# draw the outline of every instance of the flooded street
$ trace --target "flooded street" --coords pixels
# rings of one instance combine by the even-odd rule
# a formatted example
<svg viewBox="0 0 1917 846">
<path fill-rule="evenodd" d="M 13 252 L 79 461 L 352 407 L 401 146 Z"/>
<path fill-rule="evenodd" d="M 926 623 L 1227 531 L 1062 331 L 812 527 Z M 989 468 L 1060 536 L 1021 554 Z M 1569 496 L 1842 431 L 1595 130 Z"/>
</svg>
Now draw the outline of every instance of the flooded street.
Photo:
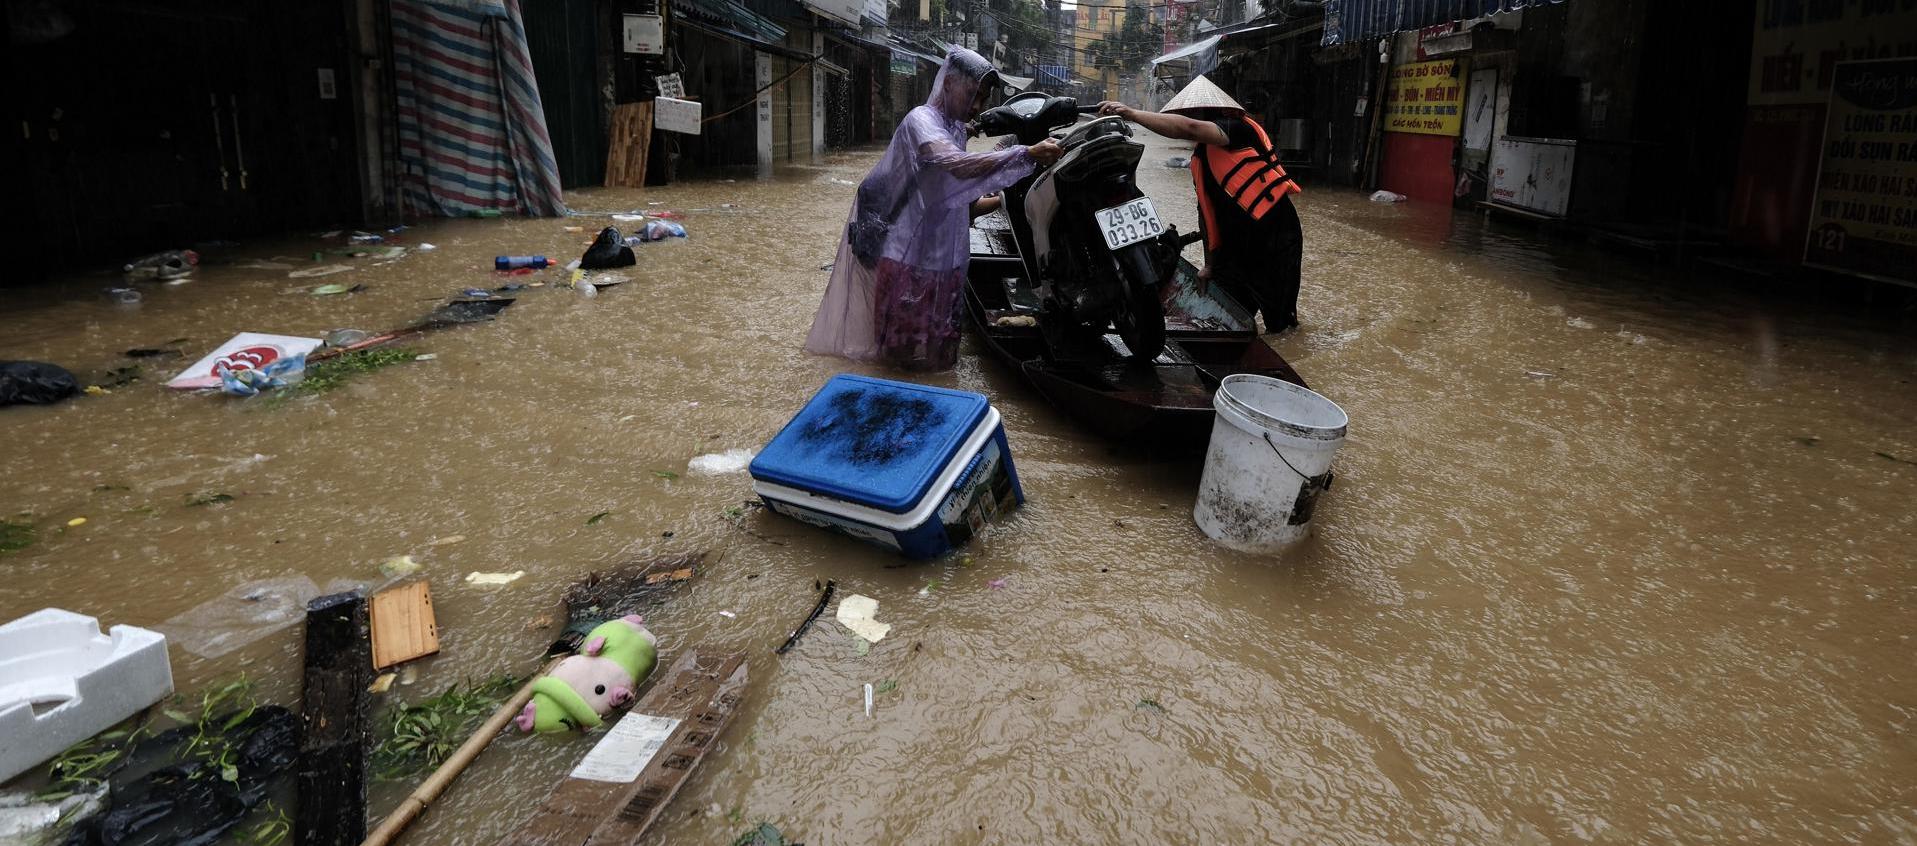
<svg viewBox="0 0 1917 846">
<path fill-rule="evenodd" d="M 494 322 L 429 334 L 408 346 L 437 357 L 364 375 L 339 390 L 276 404 L 163 390 L 182 359 L 149 360 L 140 382 L 54 407 L 0 410 L 0 511 L 37 526 L 37 542 L 0 558 L 0 620 L 52 606 L 150 628 L 241 585 L 288 576 L 379 585 L 382 560 L 412 553 L 432 585 L 443 651 L 382 699 L 410 703 L 463 679 L 536 670 L 564 587 L 591 570 L 650 555 L 712 550 L 716 562 L 648 620 L 665 647 L 745 651 L 752 683 L 735 722 L 672 804 L 650 842 L 723 843 L 761 819 L 808 843 L 1917 843 L 1917 552 L 1917 345 L 1907 316 L 1692 281 L 1581 244 L 1541 249 L 1533 233 L 1309 186 L 1296 200 L 1306 233 L 1301 328 L 1274 341 L 1307 382 L 1350 412 L 1351 430 L 1310 540 L 1277 559 L 1218 548 L 1190 519 L 1201 463 L 1112 450 L 1067 420 L 967 338 L 956 372 L 916 378 L 800 352 L 855 185 L 877 154 L 859 151 L 758 181 L 569 193 L 578 220 L 438 220 L 406 230 L 398 243 L 438 247 L 313 280 L 240 265 L 338 246 L 306 235 L 219 252 L 183 286 L 147 285 L 137 308 L 102 298 L 108 275 L 0 290 L 0 359 L 52 360 L 96 383 L 132 349 L 185 337 L 192 358 L 240 330 L 296 335 L 405 326 L 466 286 L 497 286 L 493 255 L 541 253 L 570 261 L 613 212 L 677 210 L 691 238 L 641 246 L 632 281 L 589 299 L 551 286 L 527 291 Z M 1002 413 L 1028 503 L 957 556 L 920 566 L 762 512 L 727 515 L 752 495 L 746 474 L 693 475 L 690 458 L 764 444 L 828 377 L 848 370 L 986 393 Z M 591 744 L 573 736 L 502 738 L 415 827 L 407 843 L 490 844 L 525 819 Z M 268 702 L 297 703 L 301 649 L 297 625 L 210 660 L 173 646 L 175 682 L 186 693 L 245 671 Z M 829 613 L 790 655 L 772 655 L 828 580 L 875 599 L 892 633 L 865 653 Z M 1180 150 L 1154 138 L 1139 175 L 1160 212 L 1186 230 L 1196 222 L 1188 173 L 1161 164 Z M 527 571 L 506 587 L 466 584 L 469 571 Z M 383 784 L 372 799 L 378 817 L 412 785 Z M 367 290 L 324 298 L 305 290 L 337 281 Z M 864 716 L 862 685 L 885 689 Z"/>
</svg>

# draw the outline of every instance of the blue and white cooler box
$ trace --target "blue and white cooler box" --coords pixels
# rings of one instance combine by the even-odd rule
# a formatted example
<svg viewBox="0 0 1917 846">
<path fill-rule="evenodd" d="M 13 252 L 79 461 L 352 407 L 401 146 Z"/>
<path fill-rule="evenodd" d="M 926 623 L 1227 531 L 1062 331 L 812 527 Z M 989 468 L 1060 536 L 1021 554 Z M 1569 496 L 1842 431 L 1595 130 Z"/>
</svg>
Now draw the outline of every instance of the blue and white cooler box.
<svg viewBox="0 0 1917 846">
<path fill-rule="evenodd" d="M 842 373 L 830 380 L 749 465 L 755 491 L 772 511 L 918 558 L 934 557 L 964 544 L 999 514 L 1024 502 L 999 414 L 983 395 Z"/>
</svg>

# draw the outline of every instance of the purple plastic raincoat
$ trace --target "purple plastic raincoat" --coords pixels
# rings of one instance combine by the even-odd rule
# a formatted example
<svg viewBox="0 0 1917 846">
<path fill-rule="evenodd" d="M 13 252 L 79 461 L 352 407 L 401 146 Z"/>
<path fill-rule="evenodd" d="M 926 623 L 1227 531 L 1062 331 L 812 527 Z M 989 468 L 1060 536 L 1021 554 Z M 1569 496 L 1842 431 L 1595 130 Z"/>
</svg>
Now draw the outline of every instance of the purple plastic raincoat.
<svg viewBox="0 0 1917 846">
<path fill-rule="evenodd" d="M 881 160 L 862 183 L 840 245 L 831 280 L 805 344 L 805 350 L 919 370 L 948 369 L 956 364 L 961 300 L 969 257 L 970 204 L 981 197 L 1012 185 L 1036 167 L 1025 145 L 984 153 L 966 152 L 966 124 L 981 81 L 993 69 L 981 56 L 967 49 L 951 52 L 935 80 L 927 103 L 908 112 Z"/>
</svg>

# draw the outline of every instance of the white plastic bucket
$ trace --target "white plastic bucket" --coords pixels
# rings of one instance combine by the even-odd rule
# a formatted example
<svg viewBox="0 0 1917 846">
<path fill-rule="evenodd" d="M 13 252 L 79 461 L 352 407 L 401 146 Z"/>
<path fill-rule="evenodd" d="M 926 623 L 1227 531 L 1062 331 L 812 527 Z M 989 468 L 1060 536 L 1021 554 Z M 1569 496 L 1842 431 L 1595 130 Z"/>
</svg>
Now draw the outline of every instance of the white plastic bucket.
<svg viewBox="0 0 1917 846">
<path fill-rule="evenodd" d="M 1274 552 L 1306 536 L 1318 495 L 1331 486 L 1331 462 L 1345 439 L 1349 417 L 1338 405 L 1309 389 L 1273 378 L 1240 373 L 1224 378 L 1214 397 L 1215 420 L 1193 516 L 1199 527 L 1209 536 L 1227 547 L 1248 552 Z"/>
</svg>

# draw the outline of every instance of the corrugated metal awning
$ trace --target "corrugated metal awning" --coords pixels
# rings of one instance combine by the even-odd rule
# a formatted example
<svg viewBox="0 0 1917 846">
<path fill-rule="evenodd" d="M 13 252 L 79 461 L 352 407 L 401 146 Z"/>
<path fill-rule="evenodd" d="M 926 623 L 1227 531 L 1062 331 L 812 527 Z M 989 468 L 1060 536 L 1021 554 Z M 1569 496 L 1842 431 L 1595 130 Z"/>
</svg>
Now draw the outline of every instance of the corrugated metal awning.
<svg viewBox="0 0 1917 846">
<path fill-rule="evenodd" d="M 685 15 L 685 22 L 706 24 L 701 28 L 727 35 L 741 37 L 751 41 L 768 44 L 779 44 L 787 34 L 784 27 L 732 0 L 672 0 L 673 9 Z"/>
<path fill-rule="evenodd" d="M 1562 3 L 1567 0 L 1325 0 L 1324 34 L 1321 43 L 1326 46 L 1342 43 L 1365 41 L 1394 33 L 1552 4 Z"/>
<path fill-rule="evenodd" d="M 1163 55 L 1153 58 L 1150 63 L 1154 66 L 1168 62 L 1177 61 L 1189 58 L 1204 51 L 1213 49 L 1223 40 L 1223 36 L 1212 36 L 1184 46 Z"/>
</svg>

